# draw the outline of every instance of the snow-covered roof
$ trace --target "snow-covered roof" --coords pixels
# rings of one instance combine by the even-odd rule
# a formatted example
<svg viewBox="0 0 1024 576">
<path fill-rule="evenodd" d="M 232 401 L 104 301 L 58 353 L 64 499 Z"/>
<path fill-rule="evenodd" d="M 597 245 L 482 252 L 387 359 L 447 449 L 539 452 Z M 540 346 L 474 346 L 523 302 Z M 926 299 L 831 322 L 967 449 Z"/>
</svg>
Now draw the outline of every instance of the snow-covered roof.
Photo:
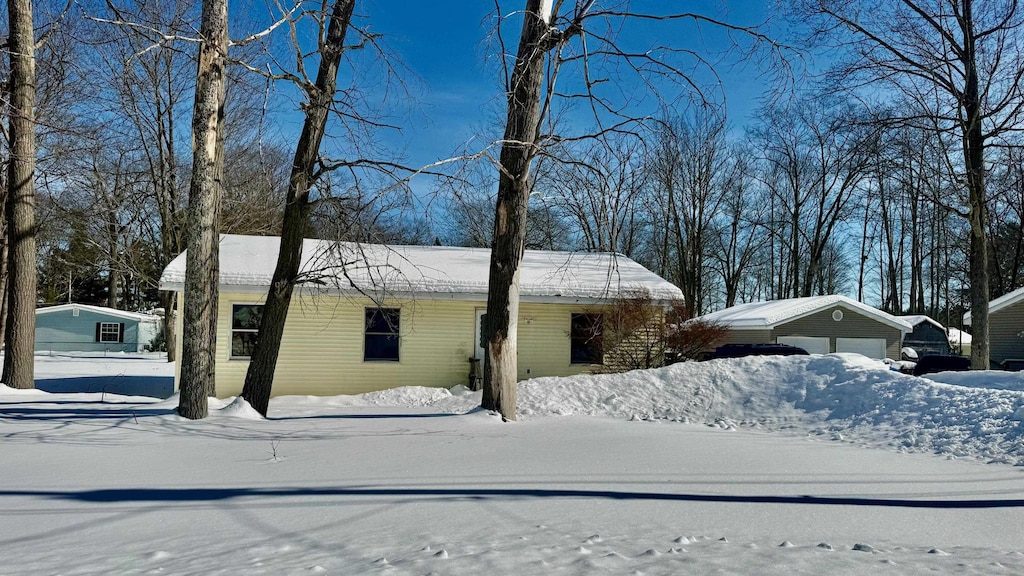
<svg viewBox="0 0 1024 576">
<path fill-rule="evenodd" d="M 304 278 L 303 286 L 345 292 L 367 292 L 375 295 L 392 294 L 413 294 L 486 299 L 491 250 L 456 247 L 410 246 L 362 244 L 305 239 L 300 270 Z M 607 253 L 580 253 L 526 250 L 520 270 L 520 294 L 525 299 L 555 299 L 598 300 L 629 296 L 642 292 L 659 301 L 678 300 L 683 296 L 678 288 L 625 256 Z M 220 285 L 225 288 L 265 291 L 270 284 L 279 248 L 279 237 L 222 235 L 220 246 Z M 159 282 L 162 290 L 182 290 L 185 276 L 185 254 L 181 253 L 167 266 Z"/>
<path fill-rule="evenodd" d="M 956 328 L 950 327 L 948 330 L 948 340 L 953 345 L 963 344 L 968 345 L 972 344 L 972 335 Z"/>
<path fill-rule="evenodd" d="M 904 316 L 898 316 L 898 318 L 909 324 L 913 327 L 924 322 L 928 322 L 941 330 L 945 332 L 946 328 L 939 322 L 926 315 L 908 315 Z"/>
<path fill-rule="evenodd" d="M 72 303 L 46 307 L 37 309 L 35 314 L 40 315 L 64 311 L 83 310 L 115 317 L 145 322 L 155 322 L 161 319 L 157 316 L 148 314 L 119 310 L 111 308 L 89 305 Z"/>
<path fill-rule="evenodd" d="M 989 302 L 989 315 L 1000 310 L 1016 304 L 1024 300 L 1024 287 L 1018 289 L 1003 295 Z M 964 323 L 968 325 L 971 321 L 971 313 L 967 312 L 964 316 Z"/>
<path fill-rule="evenodd" d="M 827 308 L 838 305 L 857 312 L 897 329 L 904 333 L 912 331 L 912 327 L 908 323 L 882 311 L 841 295 L 829 295 L 825 296 L 807 297 L 741 304 L 702 316 L 702 320 L 714 322 L 736 330 L 773 329 L 779 325 L 810 315 Z"/>
</svg>

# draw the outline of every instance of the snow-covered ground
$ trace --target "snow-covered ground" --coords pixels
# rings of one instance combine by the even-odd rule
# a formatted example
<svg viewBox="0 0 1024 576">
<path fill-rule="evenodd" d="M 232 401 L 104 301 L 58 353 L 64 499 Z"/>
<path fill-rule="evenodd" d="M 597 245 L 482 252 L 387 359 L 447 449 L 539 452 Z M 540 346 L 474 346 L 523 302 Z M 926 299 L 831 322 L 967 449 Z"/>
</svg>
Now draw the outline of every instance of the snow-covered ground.
<svg viewBox="0 0 1024 576">
<path fill-rule="evenodd" d="M 158 397 L 174 367 L 154 357 L 39 357 L 37 378 L 62 381 L 63 393 L 0 389 L 0 574 L 456 574 L 1024 574 L 1024 379 L 1005 373 L 940 374 L 929 380 L 898 374 L 856 355 L 721 360 L 618 375 L 533 380 L 519 385 L 520 422 L 508 423 L 477 409 L 479 393 L 409 387 L 354 397 L 287 397 L 274 399 L 266 421 L 241 402 L 212 402 L 211 418 L 193 423 L 175 416 L 175 399 L 113 395 L 103 379 L 132 377 L 138 394 Z M 86 388 L 102 391 L 74 393 L 80 375 Z"/>
</svg>

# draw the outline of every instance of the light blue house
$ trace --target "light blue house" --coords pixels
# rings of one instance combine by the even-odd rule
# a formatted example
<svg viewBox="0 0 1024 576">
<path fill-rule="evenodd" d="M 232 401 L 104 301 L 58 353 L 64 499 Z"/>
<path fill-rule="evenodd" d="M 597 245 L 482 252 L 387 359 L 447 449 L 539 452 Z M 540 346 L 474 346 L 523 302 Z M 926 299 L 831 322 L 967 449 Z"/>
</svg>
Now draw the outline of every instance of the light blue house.
<svg viewBox="0 0 1024 576">
<path fill-rule="evenodd" d="M 161 319 L 157 316 L 124 311 L 102 307 L 79 304 L 66 304 L 36 309 L 36 351 L 129 352 L 144 352 L 159 332 Z"/>
</svg>

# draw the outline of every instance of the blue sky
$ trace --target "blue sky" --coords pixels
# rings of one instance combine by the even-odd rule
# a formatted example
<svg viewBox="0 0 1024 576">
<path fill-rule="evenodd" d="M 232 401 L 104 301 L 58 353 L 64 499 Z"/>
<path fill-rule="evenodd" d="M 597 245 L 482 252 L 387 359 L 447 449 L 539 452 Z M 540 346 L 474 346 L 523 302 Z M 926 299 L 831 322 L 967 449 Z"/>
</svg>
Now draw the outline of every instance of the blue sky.
<svg viewBox="0 0 1024 576">
<path fill-rule="evenodd" d="M 451 155 L 465 143 L 479 136 L 500 121 L 503 95 L 501 81 L 492 50 L 486 40 L 494 25 L 494 3 L 488 0 L 378 0 L 359 9 L 371 29 L 383 35 L 387 43 L 418 78 L 413 83 L 414 111 L 403 123 L 403 132 L 394 144 L 405 147 L 410 164 L 423 164 Z M 731 45 L 726 35 L 710 26 L 697 29 L 685 22 L 668 25 L 631 20 L 628 29 L 623 31 L 623 40 L 645 46 L 660 42 L 681 44 L 716 60 Z M 758 107 L 758 99 L 770 81 L 760 77 L 756 65 L 737 62 L 733 53 L 714 66 L 722 81 L 732 126 L 741 127 Z M 633 11 L 651 10 L 663 13 L 691 11 L 743 25 L 757 24 L 766 20 L 771 0 L 700 0 L 683 2 L 666 0 L 633 0 Z M 509 50 L 514 50 L 519 30 L 517 25 L 507 27 Z M 502 2 L 502 10 L 509 13 L 522 7 L 525 0 Z"/>
</svg>

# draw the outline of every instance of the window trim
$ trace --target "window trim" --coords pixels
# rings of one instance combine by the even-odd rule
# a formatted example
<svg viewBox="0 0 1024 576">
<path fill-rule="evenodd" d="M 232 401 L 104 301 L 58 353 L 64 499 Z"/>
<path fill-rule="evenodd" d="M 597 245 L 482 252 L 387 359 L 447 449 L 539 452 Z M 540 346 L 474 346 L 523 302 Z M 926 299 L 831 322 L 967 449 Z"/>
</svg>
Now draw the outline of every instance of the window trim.
<svg viewBox="0 0 1024 576">
<path fill-rule="evenodd" d="M 118 322 L 114 322 L 100 321 L 98 334 L 100 338 L 96 341 L 102 344 L 116 344 L 122 342 L 122 324 Z M 112 340 L 104 338 L 108 336 L 113 336 Z M 108 331 L 110 327 L 113 327 L 113 332 Z"/>
<path fill-rule="evenodd" d="M 401 337 L 402 309 L 399 307 L 382 307 L 364 307 L 363 324 L 363 348 L 362 361 L 365 363 L 376 363 L 380 362 L 391 363 L 401 363 Z M 396 357 L 392 358 L 367 358 L 367 336 L 394 336 L 398 343 L 398 348 Z M 369 332 L 369 314 L 377 311 L 386 312 L 393 312 L 397 313 L 397 322 L 392 332 Z"/>
<path fill-rule="evenodd" d="M 569 359 L 570 365 L 581 366 L 599 366 L 604 364 L 604 360 L 605 352 L 603 348 L 604 314 L 599 312 L 572 312 L 570 316 L 569 338 L 570 342 Z M 600 329 L 599 342 L 600 346 L 597 350 L 598 357 L 595 362 L 593 358 L 583 361 L 578 361 L 574 359 L 573 351 L 578 341 L 582 345 L 590 347 L 587 342 L 591 337 L 584 339 L 583 335 L 576 336 L 573 330 L 576 318 L 581 316 L 596 317 L 600 319 Z"/>
<path fill-rule="evenodd" d="M 235 329 L 234 324 L 235 307 L 248 307 L 257 306 L 261 308 L 266 304 L 261 302 L 231 302 L 229 319 L 228 323 L 229 335 L 227 347 L 228 360 L 247 361 L 251 360 L 251 355 L 235 355 L 233 351 L 234 349 L 233 343 L 235 333 L 258 333 L 259 328 L 254 329 L 244 328 Z"/>
</svg>

